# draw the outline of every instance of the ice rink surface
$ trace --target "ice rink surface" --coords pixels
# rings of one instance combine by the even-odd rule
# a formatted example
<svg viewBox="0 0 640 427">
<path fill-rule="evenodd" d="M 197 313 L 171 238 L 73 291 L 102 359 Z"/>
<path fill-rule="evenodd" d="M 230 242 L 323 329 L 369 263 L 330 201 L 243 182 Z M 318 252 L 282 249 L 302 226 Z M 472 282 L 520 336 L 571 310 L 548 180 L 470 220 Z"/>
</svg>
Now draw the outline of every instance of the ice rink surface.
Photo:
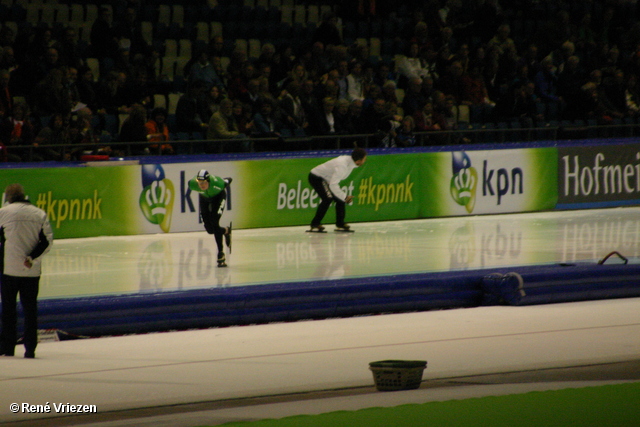
<svg viewBox="0 0 640 427">
<path fill-rule="evenodd" d="M 445 218 L 352 224 L 356 233 L 338 233 L 328 224 L 326 234 L 306 233 L 304 227 L 234 230 L 232 252 L 227 254 L 229 269 L 216 268 L 217 250 L 213 236 L 201 232 L 89 238 L 58 240 L 43 262 L 44 274 L 41 281 L 40 298 L 54 298 L 183 290 L 215 286 L 224 287 L 283 282 L 487 268 L 581 262 L 596 262 L 612 251 L 617 251 L 635 263 L 640 255 L 640 208 L 617 208 L 611 209 Z"/>
<path fill-rule="evenodd" d="M 224 422 L 444 400 L 640 380 L 640 297 L 520 307 L 497 306 L 271 324 L 40 343 L 34 361 L 21 358 L 22 348 L 17 348 L 17 356 L 0 358 L 0 422 L 16 425 L 162 426 L 218 425 Z M 227 287 L 269 283 L 409 273 L 596 261 L 615 250 L 636 264 L 640 255 L 640 208 L 612 209 L 353 224 L 354 234 L 325 233 L 310 234 L 302 227 L 234 231 L 233 251 L 226 269 L 215 268 L 215 240 L 204 232 L 156 235 L 58 240 L 45 260 L 40 297 L 49 298 L 170 291 L 214 286 Z M 385 359 L 426 360 L 425 381 L 419 390 L 384 393 L 375 391 L 368 363 Z M 29 413 L 21 406 L 55 404 L 95 405 L 96 412 L 79 417 L 63 413 Z M 612 366 L 625 366 L 615 376 L 610 373 Z M 12 414 L 9 404 L 18 402 L 20 410 Z M 507 375 L 519 375 L 519 381 L 505 381 Z"/>
</svg>

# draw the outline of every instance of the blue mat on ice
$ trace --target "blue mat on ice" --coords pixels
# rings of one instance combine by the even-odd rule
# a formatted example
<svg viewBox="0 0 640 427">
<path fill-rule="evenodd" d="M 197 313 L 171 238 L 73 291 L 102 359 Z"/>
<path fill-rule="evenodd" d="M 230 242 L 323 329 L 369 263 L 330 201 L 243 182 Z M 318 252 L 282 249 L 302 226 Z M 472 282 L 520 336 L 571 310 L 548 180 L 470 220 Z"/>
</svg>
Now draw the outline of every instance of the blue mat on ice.
<svg viewBox="0 0 640 427">
<path fill-rule="evenodd" d="M 183 291 L 45 300 L 40 302 L 40 329 L 57 329 L 73 335 L 97 336 L 237 325 L 386 313 L 469 307 L 490 303 L 499 304 L 526 305 L 640 296 L 640 264 L 617 264 L 611 265 L 587 264 L 533 266 L 342 279 L 269 284 L 226 288 L 215 288 Z M 514 299 L 487 298 L 486 277 L 492 274 L 506 274 L 515 271 L 522 279 L 522 294 Z"/>
</svg>

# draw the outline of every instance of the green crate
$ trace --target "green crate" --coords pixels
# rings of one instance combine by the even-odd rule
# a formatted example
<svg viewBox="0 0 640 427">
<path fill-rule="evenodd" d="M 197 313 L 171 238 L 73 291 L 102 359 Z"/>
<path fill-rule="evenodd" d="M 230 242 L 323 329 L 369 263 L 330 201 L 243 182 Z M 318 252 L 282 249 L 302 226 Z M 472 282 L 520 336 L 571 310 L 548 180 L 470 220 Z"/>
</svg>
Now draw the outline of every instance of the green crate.
<svg viewBox="0 0 640 427">
<path fill-rule="evenodd" d="M 372 371 L 375 385 L 378 391 L 392 391 L 416 389 L 420 387 L 424 370 L 427 365 L 427 361 L 409 360 L 411 361 L 395 360 L 382 360 L 384 361 L 371 362 L 368 368 Z"/>
</svg>

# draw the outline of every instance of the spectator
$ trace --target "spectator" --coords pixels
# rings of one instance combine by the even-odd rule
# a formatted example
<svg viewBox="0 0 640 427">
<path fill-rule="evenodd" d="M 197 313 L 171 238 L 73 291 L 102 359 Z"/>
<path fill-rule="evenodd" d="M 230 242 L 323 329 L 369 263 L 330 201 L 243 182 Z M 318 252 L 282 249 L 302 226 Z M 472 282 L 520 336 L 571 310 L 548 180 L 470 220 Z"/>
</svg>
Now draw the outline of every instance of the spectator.
<svg viewBox="0 0 640 427">
<path fill-rule="evenodd" d="M 117 33 L 113 27 L 113 17 L 111 7 L 102 5 L 99 9 L 99 15 L 91 26 L 90 40 L 91 56 L 95 57 L 101 60 L 103 66 L 106 57 L 112 61 L 116 58 L 120 47 Z"/>
<path fill-rule="evenodd" d="M 108 114 L 114 115 L 123 114 L 128 114 L 132 108 L 129 104 L 129 96 L 126 92 L 127 73 L 112 71 L 103 80 L 98 83 L 96 92 L 98 104 L 98 108 Z"/>
<path fill-rule="evenodd" d="M 527 47 L 525 51 L 521 56 L 517 65 L 521 66 L 526 65 L 528 72 L 527 78 L 533 81 L 536 75 L 540 69 L 540 60 L 538 56 L 538 47 L 535 43 L 530 43 Z"/>
<path fill-rule="evenodd" d="M 56 113 L 69 114 L 75 104 L 73 102 L 68 91 L 65 86 L 65 78 L 63 69 L 57 68 L 50 71 L 46 78 L 36 86 L 30 98 L 33 109 L 35 115 L 40 116 L 48 116 Z"/>
<path fill-rule="evenodd" d="M 576 115 L 577 110 L 576 105 L 582 100 L 582 87 L 586 82 L 586 77 L 580 67 L 580 59 L 576 56 L 570 56 L 567 60 L 558 76 L 558 87 L 557 94 L 566 101 L 565 118 L 570 120 L 579 119 Z"/>
<path fill-rule="evenodd" d="M 239 132 L 244 135 L 249 135 L 253 132 L 254 124 L 252 120 L 253 116 L 252 109 L 241 101 L 237 99 L 233 101 L 233 115 Z"/>
<path fill-rule="evenodd" d="M 462 77 L 462 96 L 461 105 L 467 105 L 474 110 L 476 115 L 486 121 L 493 116 L 493 110 L 496 104 L 490 99 L 488 91 L 486 87 L 484 79 L 480 71 L 480 66 L 476 63 L 472 63 L 468 73 Z"/>
<path fill-rule="evenodd" d="M 308 79 L 305 80 L 300 89 L 300 100 L 306 117 L 311 121 L 313 118 L 321 115 L 322 109 L 321 104 L 319 100 L 329 97 L 335 99 L 337 95 L 337 88 L 332 81 L 326 81 L 324 95 L 318 92 L 313 80 Z M 333 92 L 331 88 L 334 88 Z"/>
<path fill-rule="evenodd" d="M 113 34 L 120 40 L 128 40 L 129 45 L 129 49 L 131 56 L 142 55 L 147 51 L 148 45 L 143 36 L 141 23 L 138 19 L 138 16 L 136 8 L 132 6 L 127 6 L 118 21 L 113 24 Z"/>
<path fill-rule="evenodd" d="M 503 18 L 503 11 L 497 0 L 486 0 L 474 11 L 474 30 L 473 34 L 480 40 L 480 43 L 486 43 L 494 36 Z"/>
<path fill-rule="evenodd" d="M 367 133 L 376 133 L 378 134 L 377 138 L 383 146 L 389 146 L 391 139 L 395 137 L 393 133 L 396 127 L 398 127 L 402 118 L 388 111 L 386 103 L 382 97 L 375 99 L 374 103 L 369 108 L 363 109 L 363 118 L 368 126 Z"/>
<path fill-rule="evenodd" d="M 336 69 L 337 74 L 334 78 L 339 88 L 338 99 L 348 99 L 348 84 L 347 77 L 349 73 L 349 66 L 347 60 L 343 59 L 338 62 Z"/>
<path fill-rule="evenodd" d="M 76 82 L 76 86 L 80 102 L 86 105 L 94 112 L 105 113 L 98 108 L 99 103 L 97 95 L 97 89 L 94 80 L 93 72 L 89 66 L 81 66 L 77 71 L 78 78 Z"/>
<path fill-rule="evenodd" d="M 433 131 L 442 130 L 446 125 L 444 122 L 444 117 L 442 116 L 439 117 L 435 114 L 432 102 L 426 102 L 422 109 L 415 112 L 413 116 L 414 120 L 415 130 L 420 132 L 427 131 Z"/>
<path fill-rule="evenodd" d="M 62 37 L 53 43 L 53 47 L 57 49 L 59 56 L 59 60 L 62 65 L 77 68 L 83 65 L 84 61 L 83 59 L 84 53 L 78 43 L 78 33 L 76 29 L 70 26 L 68 26 L 63 29 Z"/>
<path fill-rule="evenodd" d="M 122 142 L 130 142 L 135 143 L 148 141 L 148 133 L 146 125 L 147 119 L 147 113 L 145 107 L 135 103 L 131 108 L 129 116 L 123 121 L 120 131 L 118 140 Z M 138 154 L 149 154 L 149 149 L 145 146 L 141 144 L 134 146 L 134 151 Z"/>
<path fill-rule="evenodd" d="M 534 81 L 537 93 L 538 96 L 546 103 L 552 102 L 559 103 L 561 100 L 557 93 L 557 84 L 558 78 L 554 70 L 552 59 L 546 56 L 541 62 L 541 70 L 536 75 Z"/>
<path fill-rule="evenodd" d="M 511 89 L 507 95 L 503 97 L 495 109 L 496 116 L 498 120 L 507 121 L 517 120 L 522 127 L 528 128 L 532 127 L 536 121 L 544 119 L 538 114 L 537 103 L 533 93 L 533 83 L 521 82 L 515 84 Z"/>
<path fill-rule="evenodd" d="M 255 77 L 255 68 L 250 61 L 245 61 L 241 66 L 240 72 L 238 73 L 227 82 L 227 86 L 228 96 L 233 99 L 237 99 L 245 96 L 248 91 L 249 82 Z"/>
<path fill-rule="evenodd" d="M 284 114 L 284 119 L 285 123 L 294 134 L 304 134 L 305 129 L 308 127 L 308 119 L 304 110 L 300 96 L 300 84 L 295 81 L 290 81 L 279 101 L 282 110 Z"/>
<path fill-rule="evenodd" d="M 207 47 L 207 51 L 209 58 L 220 57 L 226 56 L 224 48 L 224 39 L 222 35 L 218 35 L 211 38 Z"/>
<path fill-rule="evenodd" d="M 620 118 L 624 117 L 628 115 L 626 97 L 626 88 L 624 71 L 617 69 L 612 74 L 605 79 L 601 85 L 601 96 L 605 97 L 607 105 L 609 105 L 613 117 Z"/>
<path fill-rule="evenodd" d="M 314 135 L 332 135 L 337 133 L 336 124 L 334 113 L 335 104 L 336 102 L 334 98 L 327 98 L 322 99 L 322 109 L 321 113 L 314 117 L 311 132 Z"/>
<path fill-rule="evenodd" d="M 122 102 L 127 106 L 130 106 L 137 103 L 149 108 L 154 107 L 154 89 L 149 79 L 145 67 L 134 67 L 129 75 L 128 74 L 122 88 L 123 98 Z"/>
<path fill-rule="evenodd" d="M 6 70 L 11 73 L 18 67 L 18 64 L 15 57 L 14 50 L 13 46 L 5 46 L 4 48 L 0 48 L 0 70 Z"/>
<path fill-rule="evenodd" d="M 360 100 L 364 100 L 365 96 L 365 82 L 363 76 L 363 64 L 356 61 L 351 64 L 350 71 L 346 78 L 347 82 L 347 100 L 352 101 L 357 99 Z"/>
<path fill-rule="evenodd" d="M 203 94 L 207 87 L 206 82 L 197 80 L 188 84 L 187 92 L 180 97 L 177 104 L 175 113 L 176 121 L 176 131 L 188 133 L 195 132 L 205 132 L 209 125 L 209 121 L 210 117 L 203 117 L 209 114 L 207 109 L 202 110 L 203 102 Z"/>
<path fill-rule="evenodd" d="M 304 81 L 308 78 L 308 74 L 306 69 L 304 63 L 300 62 L 296 62 L 287 74 L 286 78 L 278 83 L 278 88 L 286 90 L 286 89 L 290 82 L 294 82 L 298 84 L 298 85 L 302 85 Z"/>
<path fill-rule="evenodd" d="M 6 115 L 0 123 L 0 143 L 4 145 L 6 152 L 6 160 L 13 162 L 27 161 L 31 159 L 31 152 L 29 147 L 33 144 L 35 133 L 34 127 L 32 123 L 28 106 L 23 102 L 15 102 L 10 115 Z"/>
<path fill-rule="evenodd" d="M 631 117 L 637 117 L 640 113 L 640 89 L 637 82 L 638 78 L 636 75 L 632 74 L 627 77 L 626 82 L 625 95 L 626 101 L 626 105 L 628 113 Z"/>
<path fill-rule="evenodd" d="M 145 124 L 147 135 L 147 139 L 151 144 L 149 146 L 150 152 L 164 154 L 174 154 L 174 150 L 170 142 L 170 133 L 166 122 L 167 114 L 167 110 L 162 107 L 156 107 L 151 112 L 148 120 Z"/>
<path fill-rule="evenodd" d="M 391 102 L 399 104 L 399 102 L 396 91 L 396 85 L 395 81 L 391 80 L 387 80 L 381 87 L 381 96 L 384 98 L 386 102 Z"/>
<path fill-rule="evenodd" d="M 416 43 L 410 43 L 407 55 L 399 57 L 396 65 L 400 76 L 401 76 L 398 84 L 400 88 L 407 89 L 409 79 L 422 78 L 430 76 L 429 70 L 425 65 L 422 58 L 419 55 L 419 45 Z"/>
<path fill-rule="evenodd" d="M 464 71 L 460 61 L 454 60 L 447 69 L 446 73 L 439 78 L 437 88 L 447 95 L 451 95 L 454 98 L 456 105 L 462 102 L 464 97 L 465 79 Z"/>
<path fill-rule="evenodd" d="M 246 91 L 240 94 L 237 98 L 250 109 L 251 115 L 255 114 L 257 111 L 260 98 L 260 80 L 257 78 L 251 78 L 247 83 L 246 87 Z"/>
<path fill-rule="evenodd" d="M 71 135 L 69 128 L 69 117 L 59 113 L 51 116 L 46 126 L 39 131 L 34 141 L 38 148 L 36 153 L 41 160 L 50 161 L 70 160 L 70 156 L 66 156 L 62 153 L 69 153 L 71 146 L 51 147 L 54 145 L 68 145 L 72 144 Z"/>
<path fill-rule="evenodd" d="M 412 79 L 409 81 L 405 95 L 401 105 L 403 109 L 405 115 L 413 115 L 417 111 L 421 109 L 427 101 L 422 89 L 422 85 L 423 83 L 421 78 L 417 77 Z"/>
<path fill-rule="evenodd" d="M 322 21 L 315 31 L 312 37 L 311 43 L 320 42 L 325 46 L 336 45 L 342 45 L 343 41 L 337 26 L 338 19 L 334 12 L 328 11 L 322 15 Z"/>
<path fill-rule="evenodd" d="M 350 103 L 345 99 L 337 99 L 334 113 L 334 117 L 336 124 L 335 126 L 339 133 L 344 134 L 356 134 L 357 132 L 354 124 L 351 119 L 349 112 Z"/>
<path fill-rule="evenodd" d="M 584 118 L 594 120 L 601 125 L 611 124 L 612 119 L 605 105 L 599 97 L 598 86 L 593 82 L 587 82 L 582 88 L 583 92 L 581 102 L 577 104 L 577 115 Z"/>
<path fill-rule="evenodd" d="M 194 82 L 198 80 L 203 81 L 206 85 L 207 90 L 212 86 L 216 86 L 222 89 L 224 85 L 221 79 L 210 60 L 210 58 L 206 50 L 201 50 L 194 55 L 195 60 L 191 66 L 188 75 L 188 82 Z"/>
<path fill-rule="evenodd" d="M 510 36 L 511 28 L 510 30 L 510 25 L 505 23 L 500 25 L 497 30 L 493 38 L 488 42 L 487 47 L 492 50 L 495 49 L 500 57 L 508 51 L 517 51 L 516 46 L 514 40 Z"/>
<path fill-rule="evenodd" d="M 260 137 L 280 137 L 282 134 L 282 130 L 284 126 L 274 105 L 273 100 L 268 98 L 261 98 L 259 103 L 258 110 L 253 117 L 254 127 L 254 132 L 253 136 Z"/>
<path fill-rule="evenodd" d="M 199 115 L 203 123 L 208 123 L 209 120 L 212 114 L 219 110 L 220 102 L 225 98 L 223 94 L 218 86 L 212 86 L 208 91 L 204 92 L 202 98 L 204 102 L 197 102 L 197 104 L 202 104 L 203 108 L 200 109 L 201 111 Z"/>
<path fill-rule="evenodd" d="M 213 140 L 222 139 L 243 139 L 247 136 L 239 132 L 237 123 L 233 113 L 233 101 L 229 99 L 225 99 L 221 101 L 219 112 L 218 111 L 212 115 L 209 124 L 207 135 L 207 139 Z M 249 148 L 246 143 L 239 143 L 229 147 L 234 151 L 245 151 Z M 215 147 L 210 147 L 208 148 L 212 149 Z M 217 148 L 223 148 L 221 146 Z"/>
<path fill-rule="evenodd" d="M 352 100 L 349 106 L 349 119 L 350 123 L 354 130 L 356 134 L 367 134 L 372 132 L 372 126 L 367 122 L 367 118 L 364 116 L 363 109 L 363 104 L 362 100 Z"/>
<path fill-rule="evenodd" d="M 405 116 L 402 121 L 401 125 L 397 131 L 397 134 L 395 140 L 395 145 L 399 147 L 411 147 L 416 145 L 416 137 L 414 133 L 415 124 L 414 120 L 412 116 Z"/>
<path fill-rule="evenodd" d="M 10 115 L 13 107 L 13 98 L 11 92 L 9 88 L 10 78 L 10 72 L 5 69 L 0 69 L 0 121 L 4 116 Z"/>
</svg>

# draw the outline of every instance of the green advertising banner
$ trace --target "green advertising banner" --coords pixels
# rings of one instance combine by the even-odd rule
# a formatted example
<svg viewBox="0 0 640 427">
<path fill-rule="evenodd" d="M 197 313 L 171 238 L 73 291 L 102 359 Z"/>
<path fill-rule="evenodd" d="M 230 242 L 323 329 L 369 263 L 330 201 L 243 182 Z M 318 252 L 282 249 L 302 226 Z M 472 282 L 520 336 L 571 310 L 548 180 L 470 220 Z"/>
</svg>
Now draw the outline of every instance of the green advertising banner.
<svg viewBox="0 0 640 427">
<path fill-rule="evenodd" d="M 521 212 L 554 209 L 557 199 L 557 150 L 553 148 L 534 148 L 528 149 L 445 152 L 380 155 L 370 155 L 364 165 L 356 169 L 341 184 L 346 193 L 354 196 L 353 203 L 347 207 L 347 221 L 354 222 L 468 215 L 473 214 Z M 310 186 L 307 177 L 311 168 L 329 159 L 317 158 L 313 159 L 275 159 L 244 162 L 242 199 L 253 208 L 241 214 L 242 224 L 249 228 L 309 224 L 319 201 Z M 330 209 L 324 223 L 329 224 L 335 220 L 334 210 Z"/>
<path fill-rule="evenodd" d="M 138 233 L 140 229 L 137 211 L 137 200 L 139 191 L 136 178 L 140 175 L 140 166 L 121 166 L 117 167 L 48 168 L 26 169 L 4 169 L 0 175 L 0 187 L 4 190 L 8 184 L 19 183 L 23 186 L 28 197 L 32 203 L 46 212 L 54 232 L 55 238 L 86 237 L 105 235 L 128 235 Z"/>
<path fill-rule="evenodd" d="M 364 165 L 354 170 L 348 178 L 341 183 L 346 193 L 354 196 L 354 202 L 347 207 L 347 220 L 351 222 L 414 218 L 420 217 L 429 194 L 421 183 L 425 168 L 438 167 L 433 158 L 413 154 L 403 155 L 370 156 Z M 249 211 L 240 214 L 243 225 L 249 228 L 308 224 L 313 216 L 319 200 L 308 181 L 308 175 L 311 169 L 330 158 L 305 159 L 283 159 L 261 160 L 244 162 L 243 177 L 242 199 L 252 201 L 244 204 L 254 207 Z M 331 208 L 325 218 L 325 223 L 332 223 L 335 219 L 335 211 Z"/>
<path fill-rule="evenodd" d="M 554 146 L 547 148 L 536 148 L 447 152 L 442 154 L 441 160 L 447 164 L 438 169 L 430 169 L 425 181 L 427 186 L 434 186 L 438 189 L 433 196 L 429 212 L 424 216 L 462 216 L 472 214 L 493 214 L 538 211 L 554 209 L 558 200 L 557 187 L 557 173 L 558 167 L 557 150 Z"/>
</svg>

